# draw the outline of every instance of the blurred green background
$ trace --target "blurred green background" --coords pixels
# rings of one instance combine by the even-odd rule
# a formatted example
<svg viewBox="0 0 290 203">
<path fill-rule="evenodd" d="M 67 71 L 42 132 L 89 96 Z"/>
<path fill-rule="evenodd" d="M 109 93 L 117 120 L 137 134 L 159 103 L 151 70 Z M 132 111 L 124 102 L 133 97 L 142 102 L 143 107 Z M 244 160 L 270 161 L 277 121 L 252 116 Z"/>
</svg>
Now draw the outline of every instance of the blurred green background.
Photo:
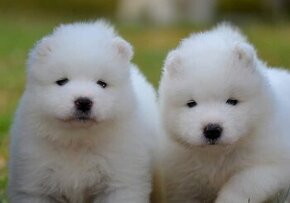
<svg viewBox="0 0 290 203">
<path fill-rule="evenodd" d="M 62 23 L 95 19 L 102 17 L 110 19 L 115 25 L 120 34 L 134 46 L 135 50 L 134 62 L 139 66 L 153 84 L 157 87 L 164 58 L 169 50 L 177 46 L 178 42 L 192 32 L 204 30 L 219 22 L 224 20 L 232 22 L 240 27 L 248 37 L 250 41 L 256 46 L 259 56 L 271 66 L 290 67 L 290 4 L 288 0 L 208 0 L 169 0 L 171 5 L 165 5 L 167 0 L 156 1 L 152 0 L 53 0 L 0 0 L 0 202 L 7 202 L 6 198 L 8 146 L 9 142 L 9 129 L 17 103 L 23 91 L 25 82 L 25 65 L 28 52 L 35 42 L 43 36 L 52 31 L 54 27 Z"/>
</svg>

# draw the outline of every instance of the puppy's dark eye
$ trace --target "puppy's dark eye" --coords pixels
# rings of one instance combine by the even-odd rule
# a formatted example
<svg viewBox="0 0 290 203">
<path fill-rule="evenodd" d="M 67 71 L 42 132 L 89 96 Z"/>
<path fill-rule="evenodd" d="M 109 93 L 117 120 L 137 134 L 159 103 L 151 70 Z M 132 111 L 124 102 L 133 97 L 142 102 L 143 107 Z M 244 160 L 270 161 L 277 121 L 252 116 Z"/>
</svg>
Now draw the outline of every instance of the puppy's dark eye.
<svg viewBox="0 0 290 203">
<path fill-rule="evenodd" d="M 101 80 L 98 80 L 97 83 L 99 85 L 103 88 L 106 88 L 107 87 L 107 83 Z"/>
<path fill-rule="evenodd" d="M 69 80 L 67 79 L 69 78 L 63 78 L 59 80 L 58 80 L 55 82 L 57 85 L 62 86 L 66 84 L 66 82 L 67 84 Z"/>
<path fill-rule="evenodd" d="M 189 103 L 185 104 L 190 108 L 194 107 L 198 104 L 193 100 L 191 100 L 187 102 Z"/>
<path fill-rule="evenodd" d="M 225 102 L 230 105 L 233 105 L 234 106 L 238 104 L 240 102 L 236 99 L 232 98 L 229 99 Z"/>
</svg>

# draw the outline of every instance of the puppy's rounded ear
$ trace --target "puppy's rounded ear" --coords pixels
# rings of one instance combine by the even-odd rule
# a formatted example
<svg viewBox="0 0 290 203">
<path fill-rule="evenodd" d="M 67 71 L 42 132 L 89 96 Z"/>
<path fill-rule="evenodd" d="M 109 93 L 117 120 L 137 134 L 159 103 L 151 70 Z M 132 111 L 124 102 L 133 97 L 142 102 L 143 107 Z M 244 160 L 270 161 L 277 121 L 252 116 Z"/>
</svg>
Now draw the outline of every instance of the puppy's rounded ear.
<svg viewBox="0 0 290 203">
<path fill-rule="evenodd" d="M 165 61 L 164 67 L 165 71 L 167 71 L 170 76 L 173 76 L 179 73 L 182 63 L 181 57 L 178 51 L 176 50 L 172 50 L 174 51 L 170 51 Z"/>
<path fill-rule="evenodd" d="M 248 66 L 252 66 L 254 64 L 256 55 L 255 49 L 250 45 L 246 43 L 237 43 L 234 48 L 234 51 L 237 58 L 240 62 L 244 63 L 244 65 Z"/>
<path fill-rule="evenodd" d="M 117 50 L 118 54 L 125 59 L 131 60 L 133 56 L 133 49 L 131 45 L 126 41 L 120 37 L 117 37 L 113 39 L 113 45 Z"/>
<path fill-rule="evenodd" d="M 30 51 L 27 63 L 29 68 L 33 67 L 33 63 L 34 64 L 38 61 L 40 61 L 50 54 L 52 51 L 52 41 L 50 37 L 45 37 L 37 42 L 33 49 Z"/>
<path fill-rule="evenodd" d="M 37 43 L 35 47 L 35 54 L 39 57 L 44 57 L 50 54 L 52 50 L 52 43 L 50 38 L 48 37 L 46 37 L 44 38 Z"/>
</svg>

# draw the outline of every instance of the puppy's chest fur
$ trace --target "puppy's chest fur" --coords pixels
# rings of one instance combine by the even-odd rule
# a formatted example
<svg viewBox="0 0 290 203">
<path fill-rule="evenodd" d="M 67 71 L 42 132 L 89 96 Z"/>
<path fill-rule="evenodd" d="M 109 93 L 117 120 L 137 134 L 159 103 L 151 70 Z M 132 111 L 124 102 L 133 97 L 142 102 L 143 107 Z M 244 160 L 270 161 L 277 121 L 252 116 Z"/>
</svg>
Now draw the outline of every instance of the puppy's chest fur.
<svg viewBox="0 0 290 203">
<path fill-rule="evenodd" d="M 180 194 L 181 193 L 193 200 L 206 203 L 212 202 L 216 199 L 217 195 L 220 190 L 224 185 L 235 173 L 241 169 L 242 165 L 235 161 L 235 156 L 230 156 L 216 155 L 216 157 L 210 157 L 194 154 L 196 155 L 190 154 L 190 156 L 185 156 L 188 158 L 182 159 L 180 156 L 176 161 L 178 162 L 172 162 L 177 170 L 172 171 L 166 176 L 170 179 L 169 186 L 169 191 L 175 191 L 177 186 L 178 186 Z M 173 199 L 176 197 L 168 197 Z M 170 177 L 176 177 L 172 179 Z"/>
<path fill-rule="evenodd" d="M 99 197 L 106 190 L 108 182 L 108 170 L 106 167 L 106 161 L 100 156 L 92 151 L 64 151 L 57 153 L 51 151 L 45 154 L 45 162 L 39 172 L 42 177 L 40 182 L 38 183 L 42 191 L 41 192 L 55 200 L 57 202 L 82 203 L 91 203 L 97 196 Z"/>
<path fill-rule="evenodd" d="M 203 202 L 210 202 L 214 201 L 217 195 L 220 190 L 224 185 L 236 172 L 240 170 L 242 166 L 238 164 L 231 158 L 234 158 L 230 156 L 228 157 L 221 157 L 214 159 L 196 159 L 191 171 L 192 176 L 192 180 L 197 183 L 193 185 L 193 189 L 198 195 L 197 199 L 199 199 Z"/>
<path fill-rule="evenodd" d="M 199 163 L 197 162 L 196 166 L 193 167 L 193 172 L 192 170 L 193 178 L 198 184 L 194 187 L 196 187 L 195 190 L 199 191 L 201 196 L 202 196 L 207 193 L 206 197 L 208 194 L 212 194 L 212 195 L 218 192 L 218 191 L 222 186 L 229 178 L 233 173 L 233 169 L 226 166 L 222 163 L 214 162 L 207 162 Z"/>
</svg>

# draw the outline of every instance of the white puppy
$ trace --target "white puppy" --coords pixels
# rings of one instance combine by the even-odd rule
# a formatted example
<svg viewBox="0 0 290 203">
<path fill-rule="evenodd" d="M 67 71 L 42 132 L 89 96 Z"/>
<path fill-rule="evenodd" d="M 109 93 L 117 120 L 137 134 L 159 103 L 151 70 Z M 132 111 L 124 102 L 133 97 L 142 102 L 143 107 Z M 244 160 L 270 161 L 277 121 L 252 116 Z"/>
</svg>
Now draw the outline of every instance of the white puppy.
<svg viewBox="0 0 290 203">
<path fill-rule="evenodd" d="M 102 21 L 91 23 L 78 23 L 60 26 L 51 34 L 42 39 L 31 52 L 28 63 L 28 77 L 26 89 L 20 103 L 12 130 L 11 145 L 9 195 L 11 203 L 37 203 L 60 202 L 80 203 L 103 202 L 113 203 L 120 202 L 129 203 L 148 202 L 151 189 L 151 141 L 156 129 L 156 102 L 154 90 L 134 66 L 130 62 L 133 52 L 130 44 L 117 35 L 112 27 Z"/>
<path fill-rule="evenodd" d="M 160 99 L 162 123 L 166 133 L 171 139 L 164 139 L 163 160 L 163 165 L 168 202 L 182 202 L 251 203 L 260 203 L 270 198 L 281 189 L 286 188 L 290 185 L 290 128 L 289 124 L 290 114 L 290 74 L 285 71 L 268 69 L 257 57 L 254 49 L 237 30 L 228 25 L 221 25 L 216 28 L 207 32 L 195 34 L 182 41 L 178 48 L 170 52 L 166 60 L 160 87 Z"/>
</svg>

